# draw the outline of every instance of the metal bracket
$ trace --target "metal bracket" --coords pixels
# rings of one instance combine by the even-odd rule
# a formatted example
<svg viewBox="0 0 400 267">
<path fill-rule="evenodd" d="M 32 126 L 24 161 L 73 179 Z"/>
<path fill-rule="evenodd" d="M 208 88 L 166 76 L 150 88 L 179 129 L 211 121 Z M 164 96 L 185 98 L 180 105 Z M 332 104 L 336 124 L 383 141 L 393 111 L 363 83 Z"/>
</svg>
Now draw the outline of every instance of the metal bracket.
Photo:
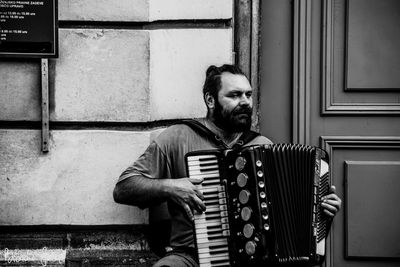
<svg viewBox="0 0 400 267">
<path fill-rule="evenodd" d="M 49 150 L 49 84 L 48 63 L 48 59 L 46 58 L 42 58 L 41 61 L 41 98 L 42 120 L 42 152 L 48 152 Z"/>
</svg>

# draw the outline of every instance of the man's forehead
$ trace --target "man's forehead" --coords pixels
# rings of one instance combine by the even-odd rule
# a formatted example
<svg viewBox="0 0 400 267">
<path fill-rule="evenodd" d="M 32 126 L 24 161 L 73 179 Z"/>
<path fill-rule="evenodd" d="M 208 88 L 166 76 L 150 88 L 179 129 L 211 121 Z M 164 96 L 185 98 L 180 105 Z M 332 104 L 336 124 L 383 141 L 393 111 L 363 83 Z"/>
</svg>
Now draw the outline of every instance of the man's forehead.
<svg viewBox="0 0 400 267">
<path fill-rule="evenodd" d="M 248 80 L 244 75 L 240 74 L 234 74 L 227 72 L 223 72 L 221 75 L 221 89 L 226 89 L 230 90 L 234 89 L 247 90 L 252 90 L 251 86 Z"/>
</svg>

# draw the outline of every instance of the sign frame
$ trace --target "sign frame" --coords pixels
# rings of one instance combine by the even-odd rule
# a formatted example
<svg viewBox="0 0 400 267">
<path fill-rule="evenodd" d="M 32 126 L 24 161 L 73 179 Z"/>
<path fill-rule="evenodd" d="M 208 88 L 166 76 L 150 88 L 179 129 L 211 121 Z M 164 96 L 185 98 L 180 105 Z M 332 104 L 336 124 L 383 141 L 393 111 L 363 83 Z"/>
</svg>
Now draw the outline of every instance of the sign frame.
<svg viewBox="0 0 400 267">
<path fill-rule="evenodd" d="M 52 40 L 48 39 L 52 46 L 50 52 L 38 52 L 30 50 L 27 47 L 26 51 L 3 51 L 0 45 L 0 58 L 58 58 L 59 54 L 58 37 L 58 27 L 59 29 L 58 20 L 58 0 L 42 0 L 45 2 L 52 1 L 53 6 L 52 13 Z M 1 23 L 0 28 L 1 30 Z M 1 40 L 0 43 L 1 45 Z"/>
</svg>

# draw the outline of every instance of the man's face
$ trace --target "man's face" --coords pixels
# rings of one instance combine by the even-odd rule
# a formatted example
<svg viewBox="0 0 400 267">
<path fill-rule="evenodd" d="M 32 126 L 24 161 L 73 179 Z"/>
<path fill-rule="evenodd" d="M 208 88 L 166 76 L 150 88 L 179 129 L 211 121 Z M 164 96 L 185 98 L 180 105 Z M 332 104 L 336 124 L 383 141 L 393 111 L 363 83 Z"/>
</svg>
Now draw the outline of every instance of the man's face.
<svg viewBox="0 0 400 267">
<path fill-rule="evenodd" d="M 218 93 L 218 97 L 215 102 L 214 117 L 215 123 L 222 129 L 232 132 L 239 132 L 249 130 L 251 126 L 252 106 L 252 89 L 249 82 L 245 76 L 238 74 L 232 74 L 228 72 L 224 72 L 221 76 L 221 88 Z"/>
</svg>

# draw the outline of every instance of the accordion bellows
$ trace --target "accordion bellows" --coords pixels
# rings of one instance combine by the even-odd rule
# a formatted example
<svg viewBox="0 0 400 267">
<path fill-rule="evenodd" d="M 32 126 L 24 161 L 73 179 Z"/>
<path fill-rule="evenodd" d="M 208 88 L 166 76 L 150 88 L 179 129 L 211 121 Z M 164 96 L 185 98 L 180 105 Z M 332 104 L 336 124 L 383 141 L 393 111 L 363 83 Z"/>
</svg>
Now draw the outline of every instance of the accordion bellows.
<svg viewBox="0 0 400 267">
<path fill-rule="evenodd" d="M 330 183 L 328 157 L 325 151 L 316 147 L 294 144 L 276 144 L 272 145 L 260 145 L 244 147 L 238 150 L 212 150 L 191 152 L 186 155 L 188 177 L 202 177 L 205 181 L 198 187 L 204 196 L 204 201 L 207 209 L 204 213 L 195 215 L 194 227 L 196 244 L 201 267 L 210 266 L 261 266 L 267 264 L 278 264 L 298 263 L 310 265 L 320 264 L 324 259 L 326 238 L 330 225 L 330 220 L 323 215 L 320 205 L 322 197 L 329 193 Z"/>
</svg>

